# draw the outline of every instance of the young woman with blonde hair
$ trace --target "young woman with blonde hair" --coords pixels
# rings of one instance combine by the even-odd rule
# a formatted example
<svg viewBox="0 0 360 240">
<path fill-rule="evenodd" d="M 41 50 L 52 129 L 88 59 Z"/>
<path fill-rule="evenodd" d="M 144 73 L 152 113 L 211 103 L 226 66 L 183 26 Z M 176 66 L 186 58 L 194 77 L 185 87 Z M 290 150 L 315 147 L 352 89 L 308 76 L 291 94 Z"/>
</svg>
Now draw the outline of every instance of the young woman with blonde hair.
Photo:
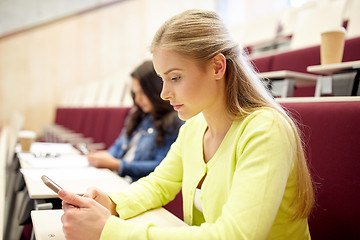
<svg viewBox="0 0 360 240">
<path fill-rule="evenodd" d="M 199 10 L 189 10 L 173 17 L 163 24 L 154 37 L 151 48 L 155 70 L 163 80 L 162 98 L 169 101 L 185 124 L 181 128 L 178 137 L 165 158 L 153 173 L 133 184 L 128 190 L 107 195 L 99 190 L 91 188 L 83 198 L 63 190 L 58 193 L 63 202 L 64 214 L 62 218 L 64 233 L 70 239 L 79 239 L 84 236 L 105 239 L 310 239 L 307 219 L 314 202 L 314 194 L 311 180 L 298 130 L 293 121 L 268 93 L 235 42 L 231 38 L 220 18 L 215 12 Z M 123 220 L 132 217 L 150 209 L 162 206 L 172 200 L 182 188 L 184 220 L 190 227 L 166 228 L 130 223 Z"/>
</svg>

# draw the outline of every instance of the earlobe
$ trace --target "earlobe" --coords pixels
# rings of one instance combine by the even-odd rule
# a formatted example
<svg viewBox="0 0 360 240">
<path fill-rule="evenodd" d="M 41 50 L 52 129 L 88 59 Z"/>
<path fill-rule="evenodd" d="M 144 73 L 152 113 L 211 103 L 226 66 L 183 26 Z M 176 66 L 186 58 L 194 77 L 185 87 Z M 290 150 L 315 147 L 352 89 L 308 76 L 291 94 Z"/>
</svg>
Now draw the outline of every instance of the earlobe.
<svg viewBox="0 0 360 240">
<path fill-rule="evenodd" d="M 216 79 L 220 79 L 224 76 L 226 68 L 226 59 L 224 55 L 220 53 L 213 58 L 214 66 L 214 72 L 216 76 Z"/>
</svg>

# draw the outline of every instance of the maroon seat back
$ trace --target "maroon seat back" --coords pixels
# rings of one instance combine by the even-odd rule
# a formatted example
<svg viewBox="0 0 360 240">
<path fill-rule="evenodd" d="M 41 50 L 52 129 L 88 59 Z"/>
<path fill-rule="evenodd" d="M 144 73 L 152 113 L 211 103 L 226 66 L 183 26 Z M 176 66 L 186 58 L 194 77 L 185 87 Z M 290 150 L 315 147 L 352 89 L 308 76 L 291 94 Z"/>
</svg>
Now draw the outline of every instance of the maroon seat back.
<svg viewBox="0 0 360 240">
<path fill-rule="evenodd" d="M 345 42 L 343 58 L 343 62 L 350 61 L 360 60 L 360 37 L 356 37 L 356 38 L 347 39 Z"/>
<path fill-rule="evenodd" d="M 307 145 L 306 149 L 309 162 L 314 181 L 317 187 L 316 205 L 309 219 L 309 225 L 311 234 L 313 240 L 327 239 L 360 239 L 359 216 L 360 218 L 360 108 L 360 101 L 355 102 L 323 102 L 291 103 L 282 103 L 292 114 L 295 118 L 303 124 L 301 128 L 304 134 Z"/>
<path fill-rule="evenodd" d="M 54 123 L 62 126 L 65 126 L 67 120 L 66 119 L 66 110 L 67 108 L 62 107 L 58 107 L 57 109 L 56 107 L 55 119 Z"/>
<path fill-rule="evenodd" d="M 55 123 L 63 126 L 75 132 L 81 132 L 84 125 L 85 118 L 84 115 L 85 112 L 84 108 L 72 107 L 58 107 L 56 111 Z"/>
<path fill-rule="evenodd" d="M 273 63 L 272 67 L 272 71 L 286 70 L 307 73 L 307 67 L 311 65 L 320 65 L 320 46 L 313 46 L 315 47 L 304 48 L 285 52 L 274 55 Z"/>
<path fill-rule="evenodd" d="M 119 135 L 124 125 L 127 116 L 131 108 L 129 107 L 116 107 L 112 108 L 108 108 L 108 112 L 106 121 L 105 126 L 105 130 L 104 130 L 106 134 L 104 137 L 104 141 L 106 148 L 110 147 L 114 142 Z"/>
<path fill-rule="evenodd" d="M 273 57 L 274 56 L 268 56 L 270 57 L 266 57 L 256 58 L 252 59 L 251 62 L 254 67 L 255 71 L 260 73 L 263 72 L 267 72 L 272 71 Z"/>
<path fill-rule="evenodd" d="M 94 115 L 94 121 L 91 132 L 91 136 L 94 140 L 94 142 L 99 143 L 105 143 L 107 133 L 106 133 L 109 115 L 109 111 L 111 111 L 106 107 L 103 107 L 95 109 L 97 110 L 93 113 Z"/>
<path fill-rule="evenodd" d="M 56 109 L 55 123 L 63 126 L 77 133 L 82 133 L 86 137 L 92 137 L 95 143 L 104 143 L 106 148 L 112 145 L 120 133 L 124 125 L 127 116 L 131 108 L 129 107 L 81 107 L 77 108 L 69 107 L 60 107 Z"/>
<path fill-rule="evenodd" d="M 84 122 L 83 126 L 82 133 L 85 137 L 89 137 L 93 138 L 94 132 L 95 127 L 96 129 L 98 114 L 98 109 L 94 107 L 89 107 L 91 108 L 84 108 L 85 113 L 84 114 L 85 121 Z"/>
</svg>

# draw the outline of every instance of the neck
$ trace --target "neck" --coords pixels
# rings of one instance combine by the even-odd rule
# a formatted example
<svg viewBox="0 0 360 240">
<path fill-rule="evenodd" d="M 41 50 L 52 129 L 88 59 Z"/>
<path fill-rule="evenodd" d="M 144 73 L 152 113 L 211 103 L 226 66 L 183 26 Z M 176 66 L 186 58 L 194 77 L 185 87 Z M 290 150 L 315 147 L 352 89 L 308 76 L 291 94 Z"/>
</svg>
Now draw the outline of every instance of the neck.
<svg viewBox="0 0 360 240">
<path fill-rule="evenodd" d="M 203 156 L 205 163 L 206 163 L 212 159 L 222 142 L 227 133 L 230 128 L 234 118 L 222 110 L 215 114 L 207 114 L 203 112 L 205 119 L 207 123 L 207 128 L 205 131 L 203 138 Z M 224 109 L 226 108 L 221 108 Z"/>
<path fill-rule="evenodd" d="M 207 132 L 213 137 L 221 137 L 225 136 L 235 118 L 235 116 L 231 115 L 227 110 L 225 104 L 224 104 L 220 106 L 216 108 L 216 107 L 210 112 L 203 112 L 204 117 L 207 123 Z"/>
</svg>

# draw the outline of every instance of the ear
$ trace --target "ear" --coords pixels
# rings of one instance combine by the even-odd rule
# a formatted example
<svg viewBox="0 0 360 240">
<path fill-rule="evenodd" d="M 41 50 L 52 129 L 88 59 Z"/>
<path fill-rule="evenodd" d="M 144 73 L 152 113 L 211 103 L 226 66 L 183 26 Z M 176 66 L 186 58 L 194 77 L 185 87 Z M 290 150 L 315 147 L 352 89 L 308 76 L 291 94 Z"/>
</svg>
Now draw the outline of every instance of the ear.
<svg viewBox="0 0 360 240">
<path fill-rule="evenodd" d="M 220 79 L 224 77 L 226 69 L 226 60 L 225 56 L 221 53 L 220 53 L 213 57 L 213 64 L 215 77 L 216 79 Z"/>
</svg>

